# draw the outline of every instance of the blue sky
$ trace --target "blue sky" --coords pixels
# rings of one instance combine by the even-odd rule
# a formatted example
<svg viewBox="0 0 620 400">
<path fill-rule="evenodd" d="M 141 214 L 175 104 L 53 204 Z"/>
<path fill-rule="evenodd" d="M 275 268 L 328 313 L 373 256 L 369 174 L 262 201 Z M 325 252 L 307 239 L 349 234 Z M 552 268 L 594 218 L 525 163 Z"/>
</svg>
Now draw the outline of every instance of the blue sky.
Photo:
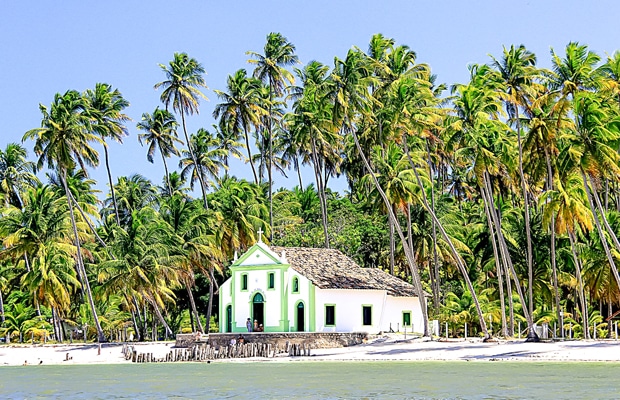
<svg viewBox="0 0 620 400">
<path fill-rule="evenodd" d="M 499 57 L 503 46 L 523 44 L 537 55 L 540 67 L 548 67 L 551 46 L 561 55 L 568 41 L 580 41 L 603 57 L 620 49 L 618 21 L 620 5 L 614 1 L 539 0 L 503 2 L 490 0 L 380 1 L 275 0 L 271 1 L 122 1 L 112 0 L 98 2 L 72 1 L 3 1 L 0 29 L 0 148 L 11 142 L 20 142 L 25 131 L 40 126 L 41 117 L 38 104 L 50 105 L 55 93 L 73 89 L 80 91 L 94 87 L 96 82 L 106 82 L 119 89 L 131 105 L 125 112 L 134 120 L 128 123 L 130 134 L 122 145 L 110 144 L 113 176 L 141 173 L 160 185 L 164 169 L 158 156 L 153 165 L 146 161 L 146 149 L 138 145 L 135 125 L 143 112 L 152 112 L 159 104 L 159 92 L 152 87 L 165 78 L 157 64 L 168 64 L 175 52 L 186 52 L 204 65 L 209 89 L 204 92 L 211 101 L 201 103 L 200 114 L 187 119 L 190 133 L 214 123 L 211 114 L 218 100 L 212 89 L 225 90 L 226 77 L 240 68 L 251 70 L 245 51 L 261 52 L 268 32 L 280 32 L 295 44 L 300 61 L 304 64 L 314 59 L 332 66 L 334 56 L 344 57 L 349 48 L 357 46 L 365 50 L 372 35 L 381 33 L 411 47 L 418 54 L 418 62 L 428 63 L 441 82 L 450 84 L 467 81 L 467 64 L 489 62 L 488 53 Z M 251 172 L 248 165 L 234 164 L 231 174 L 251 179 Z M 98 181 L 100 190 L 107 190 L 104 167 L 89 173 Z M 293 187 L 296 183 L 295 174 L 291 172 L 289 180 L 276 176 L 276 186 Z M 335 190 L 344 190 L 346 185 L 342 179 L 331 184 Z M 312 181 L 312 173 L 305 173 L 305 185 Z M 32 158 L 33 142 L 25 142 Z"/>
</svg>

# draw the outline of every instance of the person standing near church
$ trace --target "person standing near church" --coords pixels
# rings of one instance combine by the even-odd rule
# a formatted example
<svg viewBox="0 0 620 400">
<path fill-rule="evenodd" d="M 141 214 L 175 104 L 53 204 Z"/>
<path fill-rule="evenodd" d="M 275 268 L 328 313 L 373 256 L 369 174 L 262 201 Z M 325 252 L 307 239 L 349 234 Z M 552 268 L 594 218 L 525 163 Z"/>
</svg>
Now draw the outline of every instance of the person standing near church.
<svg viewBox="0 0 620 400">
<path fill-rule="evenodd" d="M 253 330 L 253 326 L 252 322 L 250 318 L 247 318 L 246 324 L 247 330 L 248 332 L 252 332 Z"/>
</svg>

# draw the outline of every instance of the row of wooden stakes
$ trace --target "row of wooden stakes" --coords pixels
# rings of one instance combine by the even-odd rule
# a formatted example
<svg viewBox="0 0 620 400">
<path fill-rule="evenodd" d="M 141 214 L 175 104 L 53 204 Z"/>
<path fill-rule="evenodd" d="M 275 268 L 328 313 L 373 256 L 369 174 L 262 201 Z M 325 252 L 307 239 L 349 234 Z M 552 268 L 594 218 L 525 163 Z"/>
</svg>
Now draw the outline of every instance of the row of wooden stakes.
<svg viewBox="0 0 620 400">
<path fill-rule="evenodd" d="M 290 344 L 287 342 L 283 348 L 269 344 L 259 343 L 253 343 L 237 344 L 226 346 L 213 347 L 208 344 L 201 344 L 186 348 L 179 348 L 173 349 L 163 357 L 157 357 L 152 353 L 139 353 L 135 346 L 125 344 L 122 348 L 122 352 L 126 360 L 130 360 L 137 363 L 171 362 L 194 361 L 208 361 L 217 359 L 261 357 L 266 358 L 275 357 L 281 354 L 288 354 L 288 356 L 311 356 L 311 349 L 310 345 L 304 344 Z"/>
</svg>

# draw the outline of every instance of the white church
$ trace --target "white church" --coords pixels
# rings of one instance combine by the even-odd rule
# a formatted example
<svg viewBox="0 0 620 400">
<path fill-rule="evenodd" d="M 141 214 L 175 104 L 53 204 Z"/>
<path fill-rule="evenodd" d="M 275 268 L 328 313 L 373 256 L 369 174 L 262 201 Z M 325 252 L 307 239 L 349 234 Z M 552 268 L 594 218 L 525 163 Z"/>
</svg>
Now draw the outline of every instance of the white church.
<svg viewBox="0 0 620 400">
<path fill-rule="evenodd" d="M 366 332 L 373 333 L 398 329 L 417 332 L 423 332 L 423 317 L 418 296 L 413 286 L 379 269 L 361 268 L 353 260 L 337 250 L 318 248 L 289 248 L 268 246 L 260 240 L 230 266 L 231 277 L 219 287 L 220 332 L 247 332 L 246 323 L 248 318 L 263 326 L 265 332 Z"/>
</svg>

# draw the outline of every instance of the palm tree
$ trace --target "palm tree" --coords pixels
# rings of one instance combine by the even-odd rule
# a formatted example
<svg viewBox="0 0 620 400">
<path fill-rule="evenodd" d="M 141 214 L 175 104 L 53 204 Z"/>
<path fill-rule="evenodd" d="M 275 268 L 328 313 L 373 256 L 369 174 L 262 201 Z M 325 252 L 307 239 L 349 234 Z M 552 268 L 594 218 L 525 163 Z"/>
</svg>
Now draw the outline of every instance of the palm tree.
<svg viewBox="0 0 620 400">
<path fill-rule="evenodd" d="M 3 196 L 5 205 L 12 205 L 18 208 L 23 207 L 22 198 L 22 193 L 29 187 L 37 186 L 38 180 L 35 175 L 35 164 L 27 159 L 27 150 L 19 144 L 15 143 L 9 143 L 4 150 L 0 149 L 0 195 Z"/>
<path fill-rule="evenodd" d="M 224 155 L 224 150 L 218 147 L 219 143 L 209 132 L 201 128 L 194 134 L 190 136 L 190 142 L 188 146 L 189 151 L 183 150 L 183 157 L 179 162 L 179 167 L 182 168 L 181 173 L 181 178 L 187 180 L 189 176 L 190 186 L 193 190 L 195 181 L 208 182 L 209 177 L 216 178 L 219 174 L 219 170 L 224 167 L 220 160 Z M 206 196 L 205 187 L 201 186 L 203 192 L 203 196 Z M 190 152 L 194 154 L 192 158 Z"/>
<path fill-rule="evenodd" d="M 269 91 L 269 101 L 267 126 L 269 163 L 268 168 L 269 190 L 269 212 L 270 230 L 273 231 L 273 213 L 272 188 L 273 182 L 272 175 L 273 153 L 273 129 L 275 124 L 272 106 L 275 102 L 275 98 L 280 97 L 284 94 L 287 81 L 291 86 L 294 82 L 294 76 L 284 68 L 293 65 L 299 62 L 295 53 L 295 46 L 291 43 L 281 33 L 272 33 L 267 34 L 267 42 L 264 48 L 264 55 L 249 51 L 245 54 L 255 57 L 248 62 L 256 65 L 253 75 L 268 85 Z"/>
<path fill-rule="evenodd" d="M 161 68 L 165 74 L 167 79 L 155 85 L 155 89 L 162 87 L 163 91 L 160 98 L 167 110 L 172 103 L 172 109 L 181 115 L 182 125 L 188 149 L 195 165 L 199 164 L 189 145 L 190 141 L 186 127 L 185 114 L 191 115 L 199 113 L 199 99 L 208 100 L 199 88 L 207 88 L 203 75 L 205 71 L 201 64 L 195 59 L 190 57 L 185 53 L 175 53 L 174 58 L 167 66 L 160 64 Z M 201 176 L 198 177 L 204 194 L 206 189 L 206 185 Z M 206 195 L 203 195 L 203 201 L 206 209 L 208 207 Z"/>
<path fill-rule="evenodd" d="M 244 144 L 238 141 L 238 134 L 231 129 L 229 125 L 217 125 L 213 125 L 216 141 L 220 144 L 218 148 L 222 150 L 221 160 L 225 168 L 225 174 L 228 174 L 230 156 L 234 157 L 240 160 L 244 160 L 244 157 L 239 149 L 244 148 Z"/>
<path fill-rule="evenodd" d="M 56 94 L 49 111 L 43 104 L 39 107 L 43 115 L 41 127 L 26 132 L 23 139 L 35 139 L 35 152 L 39 157 L 36 168 L 40 169 L 47 163 L 48 168 L 57 170 L 63 184 L 70 214 L 74 236 L 74 241 L 77 248 L 76 254 L 78 274 L 84 287 L 95 324 L 100 342 L 106 340 L 104 333 L 99 322 L 89 282 L 82 258 L 82 252 L 69 191 L 66 180 L 67 176 L 67 171 L 72 170 L 78 165 L 85 171 L 85 165 L 95 166 L 99 163 L 98 155 L 95 149 L 91 147 L 91 142 L 103 143 L 101 138 L 87 129 L 87 118 L 84 114 L 85 105 L 84 100 L 78 92 L 70 90 L 63 95 Z"/>
<path fill-rule="evenodd" d="M 245 137 L 245 145 L 248 155 L 248 161 L 252 169 L 255 182 L 258 185 L 259 179 L 253 161 L 249 140 L 249 131 L 251 126 L 258 127 L 262 118 L 267 112 L 264 108 L 261 99 L 261 94 L 262 86 L 260 81 L 254 78 L 248 78 L 247 73 L 244 69 L 240 69 L 232 76 L 229 75 L 227 81 L 227 92 L 214 90 L 218 97 L 223 102 L 217 104 L 213 112 L 213 117 L 220 120 L 219 122 L 220 126 L 226 126 L 239 136 L 243 133 Z"/>
<path fill-rule="evenodd" d="M 503 90 L 505 94 L 504 102 L 508 116 L 516 124 L 519 157 L 518 166 L 524 205 L 525 226 L 527 242 L 528 286 L 528 302 L 530 316 L 534 311 L 533 291 L 533 255 L 530 222 L 528 187 L 525 177 L 523 166 L 523 154 L 522 131 L 519 109 L 527 106 L 527 98 L 537 72 L 535 68 L 536 58 L 534 54 L 530 52 L 522 45 L 517 48 L 513 44 L 508 51 L 505 47 L 500 61 L 492 56 L 492 64 L 499 74 L 504 86 Z M 530 330 L 531 334 L 536 334 Z"/>
<path fill-rule="evenodd" d="M 145 142 L 148 146 L 147 153 L 147 160 L 153 164 L 153 155 L 158 148 L 165 168 L 165 179 L 168 191 L 168 195 L 172 195 L 172 189 L 166 161 L 166 158 L 172 155 L 179 156 L 179 152 L 174 143 L 184 143 L 177 137 L 177 122 L 173 115 L 166 110 L 162 110 L 157 107 L 152 115 L 143 112 L 141 122 L 137 124 L 137 128 L 145 132 L 138 135 L 138 139 L 141 145 Z"/>
<path fill-rule="evenodd" d="M 105 140 L 110 139 L 122 144 L 122 138 L 128 135 L 127 129 L 122 123 L 130 119 L 122 111 L 129 106 L 129 102 L 124 99 L 118 89 L 112 89 L 111 85 L 104 83 L 97 83 L 94 90 L 88 90 L 83 94 L 86 102 L 86 115 L 91 119 L 90 126 L 93 131 L 100 136 L 103 142 L 104 156 L 112 198 L 115 210 L 116 220 L 117 224 L 121 224 L 118 218 L 118 212 L 109 161 L 108 149 Z"/>
<path fill-rule="evenodd" d="M 344 135 L 351 135 L 368 174 L 372 177 L 372 181 L 384 202 L 389 214 L 389 222 L 395 226 L 409 264 L 414 285 L 418 293 L 423 293 L 419 272 L 414 256 L 406 241 L 401 228 L 391 208 L 389 200 L 382 189 L 374 172 L 362 148 L 356 132 L 358 128 L 356 124 L 361 116 L 369 117 L 370 94 L 368 89 L 374 81 L 370 74 L 370 65 L 359 50 L 350 49 L 345 60 L 335 59 L 335 67 L 332 74 L 336 87 L 336 95 L 334 103 L 333 119 L 341 123 L 341 130 Z M 428 335 L 429 331 L 425 297 L 421 295 L 420 300 L 424 322 L 424 335 Z M 486 332 L 486 325 L 480 311 L 482 330 Z"/>
<path fill-rule="evenodd" d="M 295 101 L 292 112 L 287 115 L 287 125 L 293 142 L 292 147 L 298 151 L 304 158 L 309 160 L 313 166 L 317 190 L 321 206 L 321 214 L 324 233 L 324 244 L 326 248 L 330 247 L 327 221 L 328 221 L 326 191 L 330 160 L 337 170 L 342 160 L 340 156 L 343 145 L 342 139 L 338 134 L 338 129 L 333 123 L 331 98 L 333 86 L 328 74 L 329 68 L 316 61 L 312 61 L 302 69 L 294 69 L 303 86 L 291 88 Z"/>
<path fill-rule="evenodd" d="M 132 225 L 133 219 L 133 213 L 145 207 L 155 205 L 157 198 L 157 190 L 148 179 L 138 174 L 134 174 L 128 177 L 119 177 L 116 185 L 116 189 L 118 196 L 119 213 L 121 222 L 121 227 L 126 228 Z M 104 216 L 110 213 L 109 201 L 106 199 L 106 207 L 101 211 Z"/>
</svg>

